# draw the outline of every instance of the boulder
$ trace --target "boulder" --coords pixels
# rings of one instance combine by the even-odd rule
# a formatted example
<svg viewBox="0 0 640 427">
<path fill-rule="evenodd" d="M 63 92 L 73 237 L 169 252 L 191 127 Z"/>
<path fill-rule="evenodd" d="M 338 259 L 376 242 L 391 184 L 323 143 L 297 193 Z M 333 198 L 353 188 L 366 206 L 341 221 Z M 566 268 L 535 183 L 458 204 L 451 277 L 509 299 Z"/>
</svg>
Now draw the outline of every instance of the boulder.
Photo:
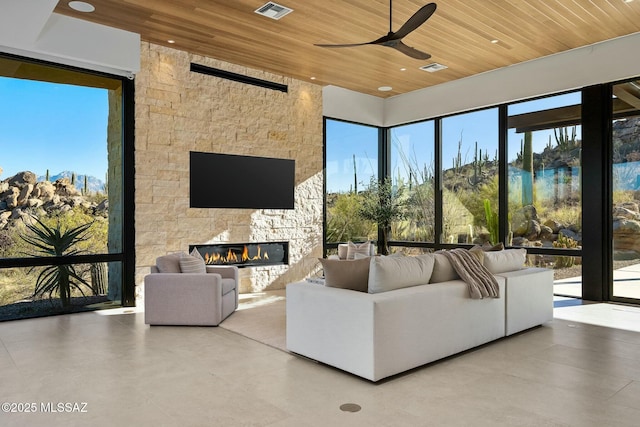
<svg viewBox="0 0 640 427">
<path fill-rule="evenodd" d="M 81 195 L 80 191 L 73 186 L 68 178 L 61 178 L 56 180 L 53 184 L 55 188 L 55 194 L 56 194 L 62 197 L 68 197 L 79 196 Z"/>
<path fill-rule="evenodd" d="M 31 198 L 27 200 L 26 205 L 28 207 L 32 208 L 36 208 L 41 207 L 44 203 L 45 202 L 41 199 L 37 198 Z"/>
<path fill-rule="evenodd" d="M 621 207 L 637 213 L 638 212 L 640 212 L 640 209 L 638 203 L 634 202 L 625 202 L 620 205 L 620 207 Z"/>
<path fill-rule="evenodd" d="M 32 197 L 38 198 L 45 202 L 51 201 L 55 193 L 55 186 L 51 182 L 47 181 L 41 181 L 34 186 L 34 190 L 32 194 Z"/>
<path fill-rule="evenodd" d="M 618 233 L 623 233 L 640 234 L 640 222 L 624 218 L 614 219 L 612 226 L 614 235 Z"/>
<path fill-rule="evenodd" d="M 35 185 L 37 181 L 36 175 L 32 172 L 28 171 L 24 171 L 17 174 L 7 180 L 10 187 L 22 187 L 29 184 Z"/>
<path fill-rule="evenodd" d="M 7 209 L 13 209 L 18 206 L 18 199 L 20 192 L 20 190 L 16 187 L 10 187 L 2 196 L 7 205 Z"/>
<path fill-rule="evenodd" d="M 33 190 L 34 186 L 33 184 L 26 184 L 20 189 L 20 193 L 17 200 L 17 206 L 21 206 L 25 205 L 27 201 L 30 197 Z"/>
<path fill-rule="evenodd" d="M 640 213 L 622 206 L 615 206 L 612 213 L 614 218 L 623 218 L 636 220 L 640 220 Z"/>
<path fill-rule="evenodd" d="M 549 227 L 545 225 L 541 225 L 540 227 L 540 231 L 539 235 L 540 239 L 548 241 L 553 240 L 554 233 L 552 229 L 552 228 Z"/>
<path fill-rule="evenodd" d="M 529 246 L 531 245 L 528 239 L 527 239 L 523 237 L 513 237 L 511 245 L 517 247 L 524 247 Z"/>
<path fill-rule="evenodd" d="M 544 226 L 547 227 L 552 230 L 552 233 L 557 234 L 562 227 L 563 229 L 563 225 L 559 222 L 555 220 L 551 219 L 547 219 L 544 223 Z"/>
</svg>

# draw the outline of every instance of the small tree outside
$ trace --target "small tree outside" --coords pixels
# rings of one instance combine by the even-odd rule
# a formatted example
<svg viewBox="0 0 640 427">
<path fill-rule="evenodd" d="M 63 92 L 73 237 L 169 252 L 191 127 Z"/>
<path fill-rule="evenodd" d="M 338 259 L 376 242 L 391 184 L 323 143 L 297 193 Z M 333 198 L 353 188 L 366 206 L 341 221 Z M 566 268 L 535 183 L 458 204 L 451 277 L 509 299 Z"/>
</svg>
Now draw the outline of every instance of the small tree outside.
<svg viewBox="0 0 640 427">
<path fill-rule="evenodd" d="M 392 221 L 404 219 L 406 211 L 405 204 L 402 195 L 404 188 L 403 186 L 394 187 L 390 178 L 386 178 L 379 180 L 372 177 L 367 190 L 362 193 L 362 202 L 358 211 L 359 216 L 363 219 L 377 223 L 381 231 L 382 239 L 378 241 L 378 253 L 385 255 L 389 255 L 388 238 Z"/>
</svg>

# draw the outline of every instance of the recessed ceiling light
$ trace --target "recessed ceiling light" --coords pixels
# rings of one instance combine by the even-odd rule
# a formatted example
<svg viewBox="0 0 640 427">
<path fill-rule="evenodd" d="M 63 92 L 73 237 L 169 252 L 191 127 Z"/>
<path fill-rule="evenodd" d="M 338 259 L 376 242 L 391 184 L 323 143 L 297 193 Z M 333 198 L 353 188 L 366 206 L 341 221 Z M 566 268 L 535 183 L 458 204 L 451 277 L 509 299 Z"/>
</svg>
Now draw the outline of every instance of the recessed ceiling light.
<svg viewBox="0 0 640 427">
<path fill-rule="evenodd" d="M 176 41 L 171 39 L 166 41 L 170 44 L 174 44 L 175 42 Z"/>
<path fill-rule="evenodd" d="M 377 89 L 380 91 L 384 91 L 382 92 L 391 91 L 392 89 L 392 87 L 390 86 L 382 86 Z"/>
<path fill-rule="evenodd" d="M 499 43 L 499 40 L 498 39 L 495 39 L 491 40 L 492 45 L 493 44 L 495 44 Z"/>
<path fill-rule="evenodd" d="M 313 76 L 309 78 L 312 80 L 315 80 L 316 78 L 317 77 Z"/>
<path fill-rule="evenodd" d="M 68 4 L 70 8 L 80 12 L 84 12 L 86 13 L 95 11 L 95 7 L 91 4 L 83 1 L 70 1 Z"/>
<path fill-rule="evenodd" d="M 408 69 L 404 67 L 399 69 L 401 70 L 399 71 L 405 71 Z"/>
<path fill-rule="evenodd" d="M 624 0 L 625 3 L 630 3 L 634 0 Z"/>
</svg>

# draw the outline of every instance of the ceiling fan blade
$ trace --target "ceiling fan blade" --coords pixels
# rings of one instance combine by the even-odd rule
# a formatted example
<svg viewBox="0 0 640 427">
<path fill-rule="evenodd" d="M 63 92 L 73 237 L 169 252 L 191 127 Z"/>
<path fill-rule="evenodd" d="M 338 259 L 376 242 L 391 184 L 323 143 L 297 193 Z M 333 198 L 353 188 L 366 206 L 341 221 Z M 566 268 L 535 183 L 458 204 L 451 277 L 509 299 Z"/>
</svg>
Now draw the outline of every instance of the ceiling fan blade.
<svg viewBox="0 0 640 427">
<path fill-rule="evenodd" d="M 390 40 L 398 40 L 403 38 L 416 29 L 430 18 L 436 10 L 436 3 L 429 3 L 421 8 L 397 31 L 390 36 Z"/>
<path fill-rule="evenodd" d="M 345 44 L 314 44 L 314 46 L 329 48 L 335 48 L 350 47 L 361 46 L 371 44 L 374 42 L 365 42 L 365 43 Z"/>
<path fill-rule="evenodd" d="M 425 60 L 431 58 L 430 54 L 420 51 L 414 48 L 407 45 L 400 41 L 397 42 L 397 43 L 389 46 L 401 52 L 410 57 L 421 60 Z"/>
</svg>

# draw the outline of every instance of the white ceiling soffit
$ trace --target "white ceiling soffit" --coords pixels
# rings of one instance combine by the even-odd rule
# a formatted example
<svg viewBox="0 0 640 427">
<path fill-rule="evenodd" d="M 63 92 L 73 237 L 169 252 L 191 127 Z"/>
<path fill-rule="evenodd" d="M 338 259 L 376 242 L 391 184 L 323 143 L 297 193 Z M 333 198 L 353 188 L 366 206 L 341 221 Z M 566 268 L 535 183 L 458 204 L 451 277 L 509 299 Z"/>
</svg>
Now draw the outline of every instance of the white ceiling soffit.
<svg viewBox="0 0 640 427">
<path fill-rule="evenodd" d="M 36 41 L 40 34 L 42 29 L 51 15 L 59 0 L 0 0 L 0 44 L 10 46 L 16 47 L 32 45 Z"/>
<path fill-rule="evenodd" d="M 140 36 L 137 34 L 53 13 L 58 0 L 0 0 L 0 51 L 114 74 L 130 76 L 138 72 L 140 68 Z"/>
</svg>

